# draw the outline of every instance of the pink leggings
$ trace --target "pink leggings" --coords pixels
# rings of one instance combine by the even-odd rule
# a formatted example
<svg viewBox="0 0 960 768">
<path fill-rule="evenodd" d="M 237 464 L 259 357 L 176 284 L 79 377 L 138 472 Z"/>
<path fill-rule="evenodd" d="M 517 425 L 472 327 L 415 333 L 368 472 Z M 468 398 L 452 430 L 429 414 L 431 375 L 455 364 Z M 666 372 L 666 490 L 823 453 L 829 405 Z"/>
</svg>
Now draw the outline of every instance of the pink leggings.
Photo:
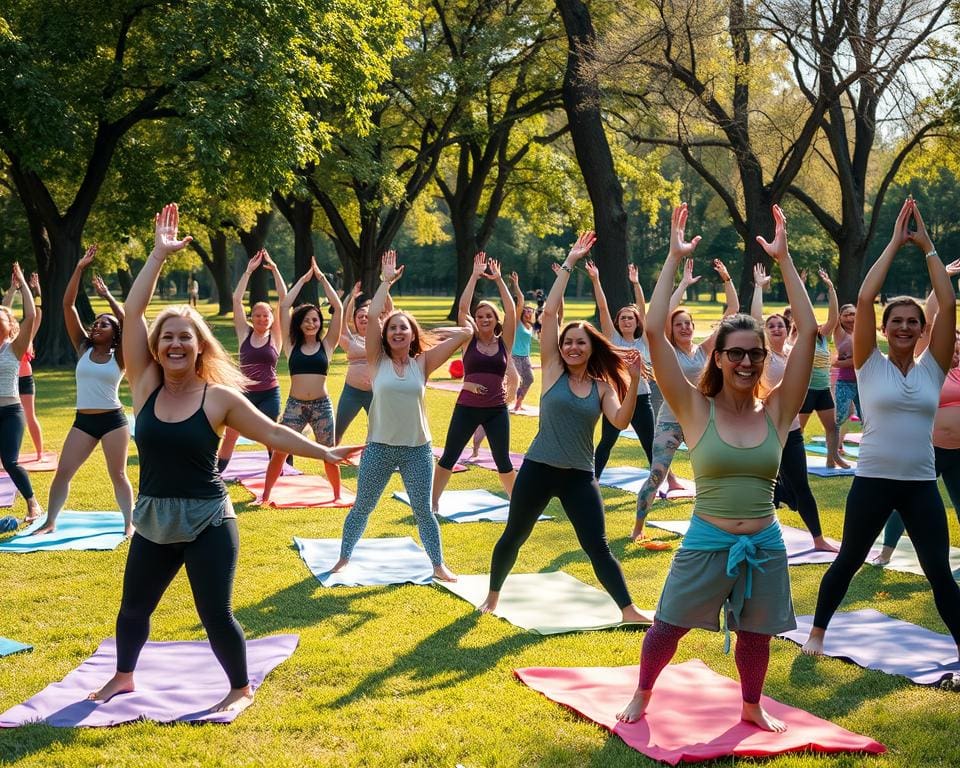
<svg viewBox="0 0 960 768">
<path fill-rule="evenodd" d="M 770 636 L 741 630 L 737 632 L 737 641 L 735 651 L 735 661 L 740 678 L 743 700 L 748 703 L 755 704 L 759 702 L 768 665 Z M 653 626 L 647 631 L 643 642 L 640 669 L 640 690 L 651 690 L 664 667 L 670 662 L 676 651 L 679 641 L 689 630 L 655 619 Z"/>
</svg>

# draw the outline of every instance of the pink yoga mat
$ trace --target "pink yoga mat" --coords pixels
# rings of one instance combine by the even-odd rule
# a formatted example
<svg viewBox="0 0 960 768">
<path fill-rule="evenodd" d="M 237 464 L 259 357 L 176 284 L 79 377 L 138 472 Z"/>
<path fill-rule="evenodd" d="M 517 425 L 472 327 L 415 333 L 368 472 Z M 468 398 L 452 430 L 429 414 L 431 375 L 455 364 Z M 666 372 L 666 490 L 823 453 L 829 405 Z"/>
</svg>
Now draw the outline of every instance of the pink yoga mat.
<svg viewBox="0 0 960 768">
<path fill-rule="evenodd" d="M 232 456 L 228 465 L 221 474 L 222 480 L 235 481 L 247 478 L 265 475 L 269 461 L 269 454 L 264 450 L 235 452 Z M 284 463 L 282 469 L 281 475 L 298 475 L 303 474 L 296 468 Z"/>
<path fill-rule="evenodd" d="M 497 471 L 496 463 L 490 450 L 485 447 L 481 447 L 476 458 L 465 458 L 461 454 L 461 460 L 467 463 L 484 469 Z M 522 463 L 523 459 L 523 455 L 518 453 L 510 452 L 509 456 L 514 469 L 518 469 Z"/>
<path fill-rule="evenodd" d="M 37 460 L 35 453 L 23 454 L 19 457 L 18 462 L 24 469 L 30 472 L 39 472 L 56 471 L 58 464 L 58 454 L 53 451 L 43 451 L 40 460 Z"/>
<path fill-rule="evenodd" d="M 637 685 L 639 667 L 530 668 L 514 670 L 522 682 L 560 704 L 570 708 L 614 733 L 630 746 L 649 757 L 672 765 L 731 756 L 762 757 L 797 751 L 882 753 L 886 751 L 882 744 L 803 711 L 764 696 L 761 703 L 769 713 L 787 723 L 788 729 L 783 733 L 767 732 L 740 720 L 742 697 L 739 683 L 715 673 L 698 659 L 666 667 L 657 682 L 646 716 L 633 724 L 618 723 L 616 715 L 630 700 Z"/>
<path fill-rule="evenodd" d="M 341 498 L 334 501 L 332 488 L 326 478 L 315 475 L 300 475 L 279 478 L 272 489 L 269 506 L 280 508 L 322 507 L 329 508 L 351 507 L 355 500 L 355 492 L 341 485 Z M 264 477 L 252 477 L 241 480 L 241 484 L 257 498 L 262 496 L 264 484 Z"/>
<path fill-rule="evenodd" d="M 114 638 L 102 642 L 95 653 L 61 681 L 50 685 L 24 703 L 13 707 L 0 716 L 0 727 L 15 727 L 39 721 L 55 727 L 96 727 L 111 726 L 143 719 L 164 723 L 181 721 L 196 722 L 230 723 L 238 716 L 236 712 L 211 713 L 209 709 L 220 701 L 229 690 L 229 683 L 208 642 L 147 642 L 139 659 L 135 675 L 137 690 L 132 693 L 119 695 L 100 705 L 86 700 L 88 694 L 104 685 L 112 676 L 116 667 L 116 651 Z M 247 657 L 250 682 L 254 689 L 259 687 L 268 673 L 292 655 L 298 644 L 298 635 L 287 634 L 247 640 Z"/>
<path fill-rule="evenodd" d="M 458 462 L 459 463 L 455 463 L 451 471 L 454 473 L 464 472 L 468 470 L 468 467 Z M 438 459 L 442 456 L 444 449 L 442 446 L 434 446 L 432 449 L 433 456 Z"/>
<path fill-rule="evenodd" d="M 675 477 L 681 488 L 672 490 L 668 490 L 667 482 L 665 480 L 658 491 L 658 495 L 663 499 L 696 498 L 696 487 L 694 481 L 679 477 Z"/>
</svg>

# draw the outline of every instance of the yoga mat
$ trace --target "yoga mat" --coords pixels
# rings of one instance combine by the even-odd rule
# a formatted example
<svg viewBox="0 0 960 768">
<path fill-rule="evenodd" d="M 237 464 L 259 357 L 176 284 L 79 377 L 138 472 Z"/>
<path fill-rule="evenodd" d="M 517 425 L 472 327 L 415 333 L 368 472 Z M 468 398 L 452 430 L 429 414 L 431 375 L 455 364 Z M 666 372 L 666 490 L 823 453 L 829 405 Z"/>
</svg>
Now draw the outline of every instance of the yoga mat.
<svg viewBox="0 0 960 768">
<path fill-rule="evenodd" d="M 805 444 L 805 449 L 808 454 L 814 454 L 820 456 L 827 456 L 827 449 L 825 445 L 817 443 Z M 842 458 L 848 459 L 852 458 L 857 459 L 859 455 L 859 446 L 855 445 L 845 445 Z"/>
<path fill-rule="evenodd" d="M 433 446 L 432 451 L 435 458 L 439 460 L 442 456 L 444 449 L 442 446 Z M 460 463 L 455 463 L 451 471 L 455 473 L 463 472 L 468 470 L 468 467 Z"/>
<path fill-rule="evenodd" d="M 18 459 L 18 463 L 26 470 L 30 472 L 41 472 L 56 471 L 58 464 L 58 454 L 53 451 L 43 451 L 40 460 L 37 460 L 35 452 L 28 455 L 22 454 Z"/>
<path fill-rule="evenodd" d="M 823 477 L 852 476 L 855 474 L 855 461 L 851 467 L 846 469 L 840 468 L 826 468 L 826 456 L 819 456 L 810 455 L 806 456 L 808 473 Z"/>
<path fill-rule="evenodd" d="M 507 577 L 501 592 L 498 606 L 493 614 L 525 630 L 543 635 L 608 629 L 623 626 L 620 609 L 606 593 L 582 582 L 565 572 L 512 574 Z M 477 607 L 485 600 L 489 587 L 489 575 L 459 575 L 457 582 L 436 582 L 441 586 Z"/>
<path fill-rule="evenodd" d="M 226 481 L 237 481 L 253 477 L 265 475 L 269 461 L 269 454 L 265 449 L 264 450 L 250 451 L 235 452 L 231 457 L 230 461 L 221 474 L 222 479 Z M 281 473 L 282 476 L 289 476 L 302 475 L 301 471 L 284 462 Z"/>
<path fill-rule="evenodd" d="M 647 469 L 625 466 L 612 466 L 608 465 L 604 469 L 597 481 L 602 485 L 617 488 L 638 495 L 650 473 Z M 691 498 L 696 496 L 696 487 L 692 481 L 677 477 L 677 479 L 684 487 L 678 490 L 668 491 L 666 480 L 658 490 L 658 495 L 662 498 L 672 499 L 679 498 Z"/>
<path fill-rule="evenodd" d="M 11 478 L 4 473 L 0 475 L 0 507 L 9 507 L 13 505 L 17 493 L 16 488 Z"/>
<path fill-rule="evenodd" d="M 433 582 L 433 567 L 424 550 L 410 537 L 360 539 L 355 547 L 349 562 L 342 571 L 332 574 L 328 571 L 340 558 L 341 539 L 307 539 L 294 537 L 294 543 L 310 571 L 325 587 L 342 586 L 373 586 L 411 583 L 419 585 L 427 585 Z"/>
<path fill-rule="evenodd" d="M 513 408 L 509 408 L 509 412 L 511 415 L 520 416 L 539 417 L 540 413 L 540 409 L 538 405 L 533 405 L 523 404 L 519 410 Z"/>
<path fill-rule="evenodd" d="M 485 490 L 448 490 L 441 494 L 437 516 L 454 523 L 478 522 L 483 521 L 505 523 L 508 517 L 509 500 Z M 405 491 L 393 492 L 393 497 L 410 507 L 409 497 Z M 539 520 L 549 520 L 552 516 L 540 515 Z"/>
<path fill-rule="evenodd" d="M 812 751 L 824 753 L 849 752 L 884 753 L 883 744 L 763 695 L 761 703 L 766 711 L 788 724 L 784 733 L 767 732 L 740 719 L 742 698 L 740 683 L 713 672 L 700 659 L 666 666 L 657 681 L 647 713 L 639 720 L 630 724 L 618 722 L 615 715 L 630 701 L 637 685 L 639 670 L 637 666 L 611 667 L 526 668 L 515 670 L 515 675 L 525 684 L 553 701 L 569 708 L 610 731 L 630 746 L 650 758 L 674 765 L 682 761 L 693 762 L 730 756 L 745 757 L 764 757 L 790 752 Z"/>
<path fill-rule="evenodd" d="M 462 381 L 427 381 L 426 387 L 433 389 L 459 393 L 462 388 Z"/>
<path fill-rule="evenodd" d="M 27 644 L 22 643 L 6 638 L 0 637 L 0 657 L 1 657 L 25 651 L 32 650 L 32 646 Z"/>
<path fill-rule="evenodd" d="M 269 505 L 276 508 L 294 508 L 309 507 L 342 508 L 352 506 L 355 501 L 355 492 L 341 484 L 341 498 L 334 501 L 332 488 L 326 478 L 316 475 L 305 475 L 301 474 L 278 478 L 272 490 Z M 251 477 L 241 480 L 241 484 L 257 498 L 262 496 L 265 479 L 261 477 Z"/>
<path fill-rule="evenodd" d="M 14 537 L 0 544 L 0 552 L 25 553 L 47 551 L 78 550 L 114 550 L 124 539 L 124 526 L 122 513 L 115 511 L 71 511 L 63 510 L 56 520 L 56 529 L 53 533 L 34 536 L 29 534 L 40 527 L 45 517 L 40 518 Z"/>
<path fill-rule="evenodd" d="M 111 726 L 133 721 L 230 723 L 238 716 L 237 712 L 209 712 L 229 692 L 229 684 L 207 641 L 149 642 L 144 646 L 136 668 L 136 692 L 116 696 L 104 704 L 86 701 L 87 695 L 103 686 L 113 676 L 116 666 L 115 639 L 103 640 L 95 653 L 61 681 L 50 685 L 23 704 L 17 705 L 0 715 L 0 727 L 15 727 L 38 721 L 57 727 L 96 727 Z M 248 640 L 246 646 L 250 682 L 255 690 L 259 687 L 268 673 L 292 655 L 298 643 L 298 635 L 286 634 Z"/>
<path fill-rule="evenodd" d="M 789 565 L 826 564 L 833 562 L 836 558 L 837 553 L 815 550 L 809 532 L 791 526 L 781 525 L 782 534 L 786 548 Z M 685 535 L 689 525 L 689 520 L 651 520 L 647 519 L 646 525 L 666 530 L 681 536 Z"/>
<path fill-rule="evenodd" d="M 862 433 L 848 433 L 844 438 L 844 445 L 854 445 L 859 446 L 862 438 Z M 810 438 L 810 443 L 825 445 L 826 443 L 826 438 L 822 435 L 815 435 Z"/>
<path fill-rule="evenodd" d="M 493 456 L 490 450 L 486 447 L 480 447 L 477 458 L 468 458 L 464 459 L 462 453 L 460 460 L 468 464 L 487 470 L 497 471 L 497 467 Z M 510 452 L 509 457 L 514 468 L 518 470 L 524 458 L 522 454 Z"/>
<path fill-rule="evenodd" d="M 920 575 L 924 575 L 911 540 L 905 533 L 899 541 L 891 556 L 890 562 L 883 567 L 887 569 Z M 960 548 L 949 547 L 949 563 L 955 579 L 960 579 Z M 875 555 L 879 554 L 882 543 L 882 534 L 869 556 L 867 562 Z"/>
<path fill-rule="evenodd" d="M 862 609 L 857 611 L 836 613 L 831 620 L 825 636 L 824 649 L 825 655 L 846 660 L 865 668 L 906 677 L 919 684 L 935 684 L 950 672 L 960 672 L 960 664 L 957 660 L 957 648 L 951 637 L 889 616 L 872 609 Z M 779 635 L 800 645 L 806 642 L 813 623 L 813 615 L 796 616 L 797 629 Z"/>
</svg>

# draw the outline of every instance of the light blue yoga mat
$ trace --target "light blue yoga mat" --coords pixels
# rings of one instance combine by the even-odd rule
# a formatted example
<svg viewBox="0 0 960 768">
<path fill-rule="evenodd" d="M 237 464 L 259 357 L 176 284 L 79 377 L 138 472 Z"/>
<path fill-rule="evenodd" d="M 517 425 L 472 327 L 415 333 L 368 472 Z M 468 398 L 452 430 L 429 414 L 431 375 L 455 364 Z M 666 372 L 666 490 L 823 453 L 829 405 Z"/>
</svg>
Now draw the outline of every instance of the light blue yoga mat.
<svg viewBox="0 0 960 768">
<path fill-rule="evenodd" d="M 822 477 L 853 476 L 855 473 L 855 466 L 846 469 L 840 468 L 826 468 L 826 456 L 821 456 L 807 455 L 807 463 L 808 473 Z"/>
<path fill-rule="evenodd" d="M 409 537 L 361 539 L 355 547 L 350 561 L 344 569 L 334 574 L 328 572 L 339 559 L 341 539 L 305 539 L 294 536 L 294 542 L 308 568 L 324 586 L 376 586 L 409 583 L 427 586 L 433 582 L 433 567 L 424 550 Z"/>
<path fill-rule="evenodd" d="M 25 651 L 32 650 L 32 646 L 27 644 L 22 643 L 6 638 L 0 637 L 0 657 L 1 657 Z"/>
<path fill-rule="evenodd" d="M 441 494 L 437 516 L 451 522 L 459 523 L 484 521 L 505 523 L 508 517 L 509 500 L 485 490 L 452 490 Z M 409 497 L 405 491 L 393 492 L 393 497 L 410 507 Z M 540 515 L 539 520 L 549 520 L 552 516 Z"/>
<path fill-rule="evenodd" d="M 40 527 L 44 520 L 38 520 L 22 532 L 11 539 L 0 544 L 0 552 L 24 553 L 44 551 L 77 550 L 114 550 L 124 539 L 124 526 L 122 513 L 115 511 L 62 511 L 57 519 L 55 532 L 31 537 L 30 533 Z"/>
<path fill-rule="evenodd" d="M 815 442 L 810 444 L 805 444 L 805 449 L 808 454 L 813 454 L 823 456 L 827 456 L 827 449 L 825 445 Z M 859 454 L 859 446 L 855 445 L 845 445 L 842 458 L 858 458 Z"/>
</svg>

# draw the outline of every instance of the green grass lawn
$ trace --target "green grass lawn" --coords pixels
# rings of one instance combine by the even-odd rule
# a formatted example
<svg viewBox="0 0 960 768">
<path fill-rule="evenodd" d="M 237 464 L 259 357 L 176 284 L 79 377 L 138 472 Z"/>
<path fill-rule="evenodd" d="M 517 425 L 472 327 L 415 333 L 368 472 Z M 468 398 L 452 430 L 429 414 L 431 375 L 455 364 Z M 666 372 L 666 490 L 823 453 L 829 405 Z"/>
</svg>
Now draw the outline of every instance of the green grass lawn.
<svg viewBox="0 0 960 768">
<path fill-rule="evenodd" d="M 250 638 L 291 631 L 301 636 L 298 651 L 268 677 L 252 707 L 230 726 L 167 726 L 139 723 L 108 729 L 59 729 L 39 725 L 0 732 L 0 764 L 23 766 L 435 766 L 439 768 L 495 766 L 634 766 L 654 764 L 604 731 L 519 684 L 511 675 L 514 667 L 636 664 L 643 634 L 623 631 L 540 637 L 474 611 L 467 603 L 436 587 L 321 588 L 292 548 L 292 536 L 339 537 L 345 510 L 257 509 L 242 486 L 231 484 L 242 540 L 235 592 L 235 612 Z M 884 742 L 891 750 L 886 756 L 787 756 L 764 762 L 771 766 L 960 766 L 960 697 L 837 661 L 804 658 L 794 644 L 774 639 L 766 694 Z M 0 555 L 0 635 L 34 644 L 33 652 L 0 659 L 0 711 L 22 701 L 76 667 L 114 628 L 126 551 L 124 544 L 115 551 Z M 945 633 L 927 584 L 922 577 L 867 568 L 856 577 L 842 609 L 871 607 Z M 629 543 L 636 497 L 604 488 L 609 537 L 638 606 L 654 608 L 673 553 L 645 552 Z M 590 584 L 598 584 L 558 503 L 547 510 L 558 519 L 539 524 L 517 560 L 518 573 L 562 569 Z M 441 524 L 446 558 L 454 572 L 488 573 L 491 550 L 503 527 L 492 524 Z M 73 371 L 38 372 L 38 407 L 48 448 L 59 449 L 73 420 Z M 204 638 L 184 575 L 178 576 L 154 616 L 151 638 L 157 640 Z M 67 509 L 114 509 L 114 502 L 101 453 L 96 452 L 75 478 Z M 410 510 L 389 496 L 402 485 L 396 474 L 370 521 L 367 536 L 417 536 Z M 732 656 L 723 655 L 721 635 L 694 630 L 681 643 L 677 661 L 699 657 L 719 673 L 736 677 Z M 812 480 L 826 535 L 840 538 L 848 478 Z M 797 613 L 812 613 L 824 566 L 790 568 Z M 456 394 L 428 389 L 428 407 L 435 443 L 442 443 Z M 397 304 L 413 310 L 427 325 L 443 322 L 450 298 L 400 297 Z M 453 476 L 449 487 L 500 490 L 495 472 L 473 469 Z M 611 463 L 647 466 L 638 442 L 622 438 L 613 451 Z M 512 449 L 523 453 L 537 430 L 534 418 L 513 418 Z M 670 519 L 690 516 L 690 500 L 655 504 L 651 518 Z M 718 305 L 694 305 L 701 332 L 720 315 Z M 236 350 L 230 320 L 210 318 L 222 340 Z M 339 352 L 329 382 L 335 399 L 342 386 L 343 357 Z M 52 473 L 32 474 L 39 498 L 45 504 Z M 566 317 L 587 317 L 593 308 L 585 302 L 569 302 Z M 363 441 L 366 423 L 361 415 L 345 440 Z M 693 477 L 685 453 L 673 465 L 682 476 Z M 802 528 L 799 515 L 781 509 L 782 522 Z M 950 509 L 951 543 L 960 546 L 960 532 Z M 129 471 L 135 485 L 139 467 L 132 443 Z M 322 472 L 319 463 L 300 459 L 297 465 L 309 472 Z M 344 469 L 345 483 L 355 489 L 355 468 Z M 19 498 L 13 512 L 22 516 L 25 507 Z"/>
</svg>

